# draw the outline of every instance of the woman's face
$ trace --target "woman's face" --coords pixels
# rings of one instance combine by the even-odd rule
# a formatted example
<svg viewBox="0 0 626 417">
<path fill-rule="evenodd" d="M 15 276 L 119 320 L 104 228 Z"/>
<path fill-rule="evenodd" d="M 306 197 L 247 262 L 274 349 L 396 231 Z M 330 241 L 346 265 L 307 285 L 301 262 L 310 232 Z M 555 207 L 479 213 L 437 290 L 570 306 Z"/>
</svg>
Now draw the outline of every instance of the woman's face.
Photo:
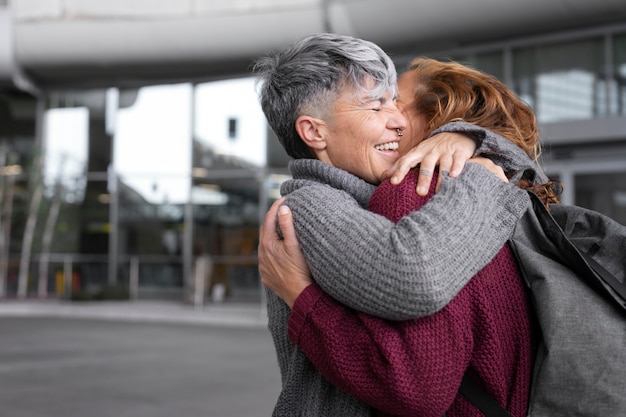
<svg viewBox="0 0 626 417">
<path fill-rule="evenodd" d="M 365 91 L 356 94 L 351 89 L 340 95 L 334 106 L 334 112 L 326 121 L 326 145 L 324 149 L 317 153 L 317 158 L 329 164 L 348 171 L 373 184 L 381 183 L 385 171 L 390 168 L 399 157 L 398 148 L 399 143 L 404 137 L 398 136 L 398 130 L 403 131 L 407 126 L 407 121 L 397 106 L 396 99 L 391 91 L 380 97 L 368 98 Z"/>
<path fill-rule="evenodd" d="M 427 132 L 426 120 L 425 116 L 417 111 L 414 105 L 415 99 L 416 75 L 414 71 L 407 71 L 398 78 L 398 106 L 408 121 L 408 125 L 399 148 L 399 152 L 402 156 L 409 150 L 426 138 Z"/>
</svg>

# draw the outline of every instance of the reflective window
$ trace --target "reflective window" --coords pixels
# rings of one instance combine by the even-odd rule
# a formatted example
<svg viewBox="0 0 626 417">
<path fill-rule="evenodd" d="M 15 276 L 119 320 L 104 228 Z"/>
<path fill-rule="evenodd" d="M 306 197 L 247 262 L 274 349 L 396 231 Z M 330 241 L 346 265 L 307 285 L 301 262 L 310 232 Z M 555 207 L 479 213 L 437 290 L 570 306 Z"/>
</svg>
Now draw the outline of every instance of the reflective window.
<svg viewBox="0 0 626 417">
<path fill-rule="evenodd" d="M 192 197 L 193 207 L 193 246 L 196 274 L 203 274 L 194 278 L 194 285 L 203 285 L 207 297 L 217 300 L 222 298 L 234 300 L 259 300 L 261 295 L 256 256 L 260 210 L 259 206 L 263 168 L 266 164 L 266 122 L 260 107 L 254 85 L 254 77 L 232 80 L 199 84 L 195 90 Z"/>
<path fill-rule="evenodd" d="M 88 107 L 76 107 L 74 108 L 59 108 L 47 110 L 44 117 L 44 129 L 43 138 L 44 156 L 43 173 L 47 196 L 53 198 L 58 193 L 60 198 L 69 202 L 78 202 L 83 200 L 86 185 L 85 176 L 87 169 L 88 155 L 89 111 Z"/>
<path fill-rule="evenodd" d="M 240 79 L 199 84 L 195 91 L 194 139 L 217 156 L 228 157 L 260 167 L 266 164 L 266 149 L 265 118 L 261 110 L 254 84 L 255 79 L 250 77 Z M 202 167 L 210 168 L 208 159 Z"/>
<path fill-rule="evenodd" d="M 527 102 L 532 105 L 540 122 L 544 123 L 565 120 L 581 120 L 606 115 L 608 111 L 605 79 L 603 78 L 604 58 L 603 40 L 601 39 L 521 49 L 514 52 L 513 60 L 514 74 L 514 90 Z"/>
<path fill-rule="evenodd" d="M 618 173 L 598 174 L 581 174 L 575 176 L 575 204 L 600 212 L 608 216 L 626 226 L 626 172 L 616 172 Z"/>
<path fill-rule="evenodd" d="M 454 59 L 454 60 L 480 70 L 497 78 L 502 81 L 504 81 L 504 72 L 503 53 L 499 51 L 492 53 L 484 53 L 459 57 Z"/>
<path fill-rule="evenodd" d="M 612 114 L 621 115 L 626 115 L 626 35 L 622 35 L 614 38 L 613 50 L 614 52 L 614 65 L 613 74 L 614 78 L 611 84 L 611 92 Z"/>
<path fill-rule="evenodd" d="M 116 236 L 119 276 L 130 281 L 132 267 L 136 265 L 138 296 L 143 297 L 162 296 L 170 294 L 182 295 L 184 282 L 183 261 L 183 240 L 185 217 L 185 205 L 189 202 L 192 149 L 191 142 L 192 84 L 186 83 L 144 87 L 135 92 L 124 91 L 108 96 L 112 100 L 118 100 L 119 109 L 115 115 L 114 125 L 115 137 L 113 165 L 115 177 L 111 179 L 117 199 Z"/>
<path fill-rule="evenodd" d="M 15 296 L 18 290 L 18 277 L 20 273 L 20 254 L 23 246 L 25 231 L 33 189 L 30 177 L 30 172 L 37 172 L 34 155 L 39 155 L 35 145 L 37 100 L 29 95 L 17 91 L 3 90 L 0 93 L 0 238 L 0 298 Z M 22 287 L 31 292 L 37 281 L 30 279 L 36 275 L 27 273 L 25 277 L 29 280 Z M 39 235 L 31 240 L 37 244 Z M 46 198 L 42 198 L 44 205 Z"/>
<path fill-rule="evenodd" d="M 53 92 L 49 94 L 43 116 L 41 165 L 35 164 L 29 172 L 31 188 L 26 211 L 28 218 L 33 221 L 31 252 L 28 256 L 31 277 L 37 278 L 29 281 L 28 291 L 43 297 L 47 295 L 69 296 L 69 290 L 77 297 L 98 286 L 106 284 L 108 267 L 109 213 L 106 174 L 97 171 L 107 166 L 110 156 L 108 152 L 110 140 L 96 129 L 103 122 L 104 91 L 100 90 Z M 27 226 L 23 235 L 28 236 L 29 231 Z M 36 210 L 37 218 L 32 217 Z"/>
<path fill-rule="evenodd" d="M 487 73 L 492 75 L 499 79 L 499 80 L 504 81 L 504 71 L 503 54 L 500 52 L 497 53 L 483 54 L 478 55 L 476 61 L 476 67 Z"/>
<path fill-rule="evenodd" d="M 114 162 L 115 171 L 124 187 L 136 194 L 137 199 L 148 204 L 181 204 L 187 202 L 189 197 L 189 178 L 191 170 L 191 108 L 192 86 L 188 84 L 171 85 L 147 87 L 140 89 L 134 102 L 131 106 L 118 110 L 115 131 Z"/>
</svg>

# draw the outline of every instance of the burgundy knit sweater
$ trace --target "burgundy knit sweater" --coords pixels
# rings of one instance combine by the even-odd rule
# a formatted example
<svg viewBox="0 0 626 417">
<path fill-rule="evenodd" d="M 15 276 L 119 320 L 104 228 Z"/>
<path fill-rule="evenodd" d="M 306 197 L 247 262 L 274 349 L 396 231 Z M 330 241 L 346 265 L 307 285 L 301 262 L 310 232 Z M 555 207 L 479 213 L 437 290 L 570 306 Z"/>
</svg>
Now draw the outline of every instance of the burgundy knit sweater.
<svg viewBox="0 0 626 417">
<path fill-rule="evenodd" d="M 482 417 L 481 413 L 457 392 L 466 369 L 515 417 L 525 417 L 527 408 L 534 349 L 530 308 L 526 292 L 515 261 L 509 248 L 506 244 L 492 261 L 472 279 L 446 307 L 429 317 L 401 322 L 387 321 L 358 312 L 339 304 L 314 285 L 308 286 L 295 302 L 289 321 L 289 336 L 305 353 L 314 365 L 331 383 L 378 410 L 377 416 L 405 416 L 440 417 L 445 413 L 447 417 Z M 387 182 L 378 187 L 370 202 L 369 209 L 397 222 L 410 211 L 421 208 L 434 193 L 435 179 L 428 197 L 420 197 L 415 193 L 417 173 L 412 171 L 401 185 L 393 186 Z"/>
</svg>

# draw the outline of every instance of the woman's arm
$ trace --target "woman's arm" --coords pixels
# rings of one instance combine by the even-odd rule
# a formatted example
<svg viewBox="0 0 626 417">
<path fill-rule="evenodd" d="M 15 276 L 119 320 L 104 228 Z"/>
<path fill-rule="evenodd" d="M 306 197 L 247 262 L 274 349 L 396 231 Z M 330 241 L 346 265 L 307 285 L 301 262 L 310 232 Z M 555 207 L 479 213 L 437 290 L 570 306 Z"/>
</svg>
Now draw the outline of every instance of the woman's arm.
<svg viewBox="0 0 626 417">
<path fill-rule="evenodd" d="M 536 183 L 547 183 L 547 178 L 537 163 L 530 158 L 522 149 L 506 138 L 476 125 L 461 121 L 448 123 L 433 131 L 428 139 L 424 140 L 400 158 L 388 172 L 393 184 L 399 184 L 410 169 L 420 164 L 422 169 L 433 173 L 435 167 L 446 154 L 447 150 L 436 137 L 440 138 L 443 133 L 461 133 L 473 139 L 477 145 L 473 156 L 484 156 L 490 159 L 504 170 L 508 177 L 515 183 L 523 171 L 530 169 L 536 173 Z M 440 173 L 449 170 L 451 177 L 457 177 L 460 172 L 457 159 L 454 163 L 440 164 Z M 421 173 L 418 183 L 426 187 L 430 182 L 430 178 L 422 178 Z M 426 195 L 424 190 L 420 195 Z"/>
<path fill-rule="evenodd" d="M 298 242 L 291 211 L 288 206 L 284 205 L 285 198 L 283 197 L 274 202 L 268 210 L 259 231 L 258 260 L 259 270 L 262 284 L 270 290 L 287 304 L 290 309 L 297 298 L 305 288 L 313 283 L 308 265 Z M 389 206 L 390 202 L 396 200 L 387 193 L 378 196 L 376 192 L 370 201 L 369 210 L 384 215 L 381 211 L 383 206 Z M 507 181 L 501 169 L 486 158 L 471 158 L 472 162 L 480 163 L 504 181 Z M 415 195 L 404 198 L 415 210 L 424 205 L 428 198 Z M 392 194 L 401 195 L 406 186 L 412 188 L 415 177 L 409 176 L 405 181 L 408 185 L 404 184 L 400 187 L 393 187 Z M 394 222 L 406 214 L 407 207 L 402 207 L 401 210 L 394 210 L 397 214 L 385 216 Z M 282 236 L 277 235 L 279 230 Z M 434 188 L 432 183 L 430 188 Z"/>
<path fill-rule="evenodd" d="M 462 121 L 457 121 L 448 123 L 432 132 L 431 137 L 442 132 L 450 132 L 463 133 L 473 138 L 477 143 L 477 148 L 474 154 L 487 157 L 502 168 L 509 178 L 513 178 L 518 172 L 522 172 L 527 169 L 535 170 L 537 176 L 536 180 L 540 183 L 546 182 L 547 179 L 536 162 L 531 159 L 522 149 L 506 138 L 481 127 Z"/>
<path fill-rule="evenodd" d="M 310 285 L 296 300 L 289 321 L 289 338 L 302 349 L 313 364 L 333 385 L 375 408 L 394 415 L 415 415 L 440 417 L 449 408 L 457 394 L 461 379 L 470 361 L 473 344 L 471 317 L 462 307 L 453 306 L 427 318 L 402 322 L 389 322 L 359 313 L 342 306 L 323 293 L 316 285 Z M 454 303 L 463 304 L 465 299 L 459 301 Z"/>
<path fill-rule="evenodd" d="M 412 213 L 395 224 L 383 217 L 367 211 L 345 192 L 323 184 L 302 187 L 287 195 L 286 203 L 292 210 L 298 237 L 315 281 L 323 290 L 341 303 L 360 311 L 386 319 L 401 320 L 433 314 L 448 304 L 474 274 L 488 263 L 510 237 L 517 221 L 529 205 L 527 193 L 501 180 L 479 165 L 469 163 L 457 179 L 445 178 L 438 193 L 420 210 Z"/>
</svg>

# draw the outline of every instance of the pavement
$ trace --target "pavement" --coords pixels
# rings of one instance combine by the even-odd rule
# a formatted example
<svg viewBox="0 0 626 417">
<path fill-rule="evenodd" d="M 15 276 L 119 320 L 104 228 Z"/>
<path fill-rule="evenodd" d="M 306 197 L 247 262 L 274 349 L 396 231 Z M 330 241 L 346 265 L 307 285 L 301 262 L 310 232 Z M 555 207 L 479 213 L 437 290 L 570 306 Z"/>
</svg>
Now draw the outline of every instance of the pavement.
<svg viewBox="0 0 626 417">
<path fill-rule="evenodd" d="M 269 417 L 280 392 L 280 375 L 264 309 L 257 303 L 235 303 L 208 304 L 199 308 L 176 301 L 121 301 L 75 302 L 60 300 L 1 300 L 0 305 L 0 417 Z"/>
<path fill-rule="evenodd" d="M 228 302 L 216 303 L 208 303 L 199 307 L 181 302 L 170 301 L 70 301 L 53 299 L 45 300 L 9 300 L 0 300 L 0 317 L 54 317 L 111 320 L 137 322 L 174 323 L 246 327 L 267 327 L 267 316 L 265 306 L 260 303 L 232 303 Z"/>
</svg>

